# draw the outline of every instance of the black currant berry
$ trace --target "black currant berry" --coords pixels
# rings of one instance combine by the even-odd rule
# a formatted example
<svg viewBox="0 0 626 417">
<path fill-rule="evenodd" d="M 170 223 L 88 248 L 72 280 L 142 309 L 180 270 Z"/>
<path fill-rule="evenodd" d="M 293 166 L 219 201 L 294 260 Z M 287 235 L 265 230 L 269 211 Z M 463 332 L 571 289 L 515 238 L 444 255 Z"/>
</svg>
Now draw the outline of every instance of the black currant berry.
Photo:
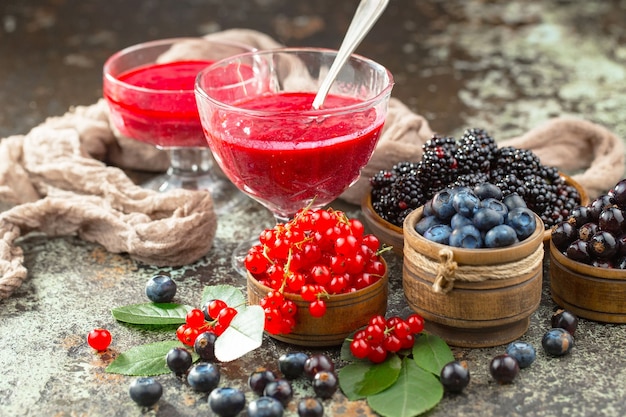
<svg viewBox="0 0 626 417">
<path fill-rule="evenodd" d="M 288 380 L 284 379 L 276 379 L 275 381 L 271 381 L 267 383 L 263 392 L 263 396 L 274 398 L 280 402 L 285 407 L 293 397 L 293 390 L 291 384 Z"/>
<path fill-rule="evenodd" d="M 596 223 L 590 222 L 582 225 L 578 230 L 578 238 L 586 242 L 590 241 L 594 234 L 595 235 L 598 231 L 598 226 Z"/>
<path fill-rule="evenodd" d="M 591 257 L 588 242 L 582 241 L 584 240 L 577 239 L 569 245 L 566 251 L 566 256 L 571 259 L 575 261 L 587 264 L 591 264 Z"/>
<path fill-rule="evenodd" d="M 551 239 L 556 248 L 561 252 L 565 252 L 567 248 L 573 241 L 577 239 L 577 230 L 570 222 L 563 221 L 553 227 L 551 234 Z"/>
<path fill-rule="evenodd" d="M 466 361 L 451 361 L 442 368 L 440 375 L 440 380 L 446 391 L 453 393 L 461 393 L 470 382 L 470 374 Z"/>
<path fill-rule="evenodd" d="M 315 354 L 308 357 L 304 365 L 304 374 L 308 379 L 312 380 L 319 371 L 325 371 L 334 372 L 335 367 L 333 362 L 327 355 L 321 354 Z"/>
<path fill-rule="evenodd" d="M 150 407 L 158 402 L 162 395 L 163 390 L 161 385 L 158 381 L 151 377 L 141 377 L 134 380 L 130 385 L 129 390 L 129 394 L 132 400 L 137 404 L 144 407 Z"/>
<path fill-rule="evenodd" d="M 295 379 L 303 375 L 304 371 L 304 365 L 309 356 L 303 352 L 290 352 L 284 354 L 279 357 L 278 362 L 278 366 L 279 370 L 285 378 L 290 379 Z"/>
<path fill-rule="evenodd" d="M 551 319 L 551 323 L 553 328 L 562 328 L 566 330 L 573 336 L 574 336 L 578 323 L 578 317 L 572 313 L 562 309 L 558 309 L 553 315 Z"/>
<path fill-rule="evenodd" d="M 217 339 L 217 335 L 212 332 L 202 332 L 196 339 L 194 343 L 194 351 L 200 356 L 201 360 L 209 362 L 213 362 L 216 360 L 215 353 L 215 343 Z"/>
<path fill-rule="evenodd" d="M 297 405 L 297 411 L 299 417 L 322 417 L 324 414 L 324 410 L 323 405 L 320 400 L 312 397 L 308 397 L 299 401 Z"/>
<path fill-rule="evenodd" d="M 265 388 L 268 383 L 276 380 L 276 376 L 272 371 L 265 368 L 259 368 L 251 373 L 248 379 L 248 384 L 252 391 L 259 395 L 263 395 Z"/>
<path fill-rule="evenodd" d="M 331 398 L 338 388 L 338 381 L 337 377 L 333 372 L 327 371 L 319 371 L 315 376 L 312 383 L 314 391 L 319 398 L 326 399 Z"/>
<path fill-rule="evenodd" d="M 611 206 L 602 210 L 599 216 L 598 221 L 598 225 L 599 229 L 609 232 L 616 236 L 623 234 L 625 224 L 626 223 L 623 211 L 619 208 L 615 206 Z"/>
<path fill-rule="evenodd" d="M 497 382 L 502 384 L 511 383 L 516 377 L 520 370 L 518 362 L 511 356 L 507 354 L 502 354 L 493 358 L 490 364 L 489 370 L 491 375 Z"/>
<path fill-rule="evenodd" d="M 626 179 L 622 179 L 615 185 L 609 194 L 613 199 L 618 206 L 623 209 L 626 208 Z"/>
<path fill-rule="evenodd" d="M 618 241 L 612 233 L 605 231 L 600 231 L 591 237 L 588 243 L 588 248 L 591 253 L 596 257 L 602 259 L 608 259 L 614 256 L 618 251 Z"/>
<path fill-rule="evenodd" d="M 175 375 L 180 377 L 186 373 L 192 365 L 193 361 L 191 354 L 187 349 L 181 347 L 177 347 L 171 349 L 166 356 L 166 363 L 168 367 Z"/>
</svg>

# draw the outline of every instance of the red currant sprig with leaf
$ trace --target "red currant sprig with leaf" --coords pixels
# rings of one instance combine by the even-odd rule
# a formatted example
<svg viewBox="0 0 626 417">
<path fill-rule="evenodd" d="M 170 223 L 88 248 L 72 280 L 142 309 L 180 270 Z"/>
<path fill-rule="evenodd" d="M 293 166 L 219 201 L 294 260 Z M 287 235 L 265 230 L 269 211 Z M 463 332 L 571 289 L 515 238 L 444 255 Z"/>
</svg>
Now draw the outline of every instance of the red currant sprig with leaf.
<svg viewBox="0 0 626 417">
<path fill-rule="evenodd" d="M 237 313 L 236 308 L 228 306 L 223 300 L 214 299 L 208 302 L 204 307 L 205 311 L 196 308 L 189 311 L 186 316 L 186 323 L 179 326 L 176 333 L 179 340 L 184 344 L 188 346 L 193 346 L 196 339 L 202 332 L 210 332 L 218 336 L 222 334 L 230 324 Z"/>
</svg>

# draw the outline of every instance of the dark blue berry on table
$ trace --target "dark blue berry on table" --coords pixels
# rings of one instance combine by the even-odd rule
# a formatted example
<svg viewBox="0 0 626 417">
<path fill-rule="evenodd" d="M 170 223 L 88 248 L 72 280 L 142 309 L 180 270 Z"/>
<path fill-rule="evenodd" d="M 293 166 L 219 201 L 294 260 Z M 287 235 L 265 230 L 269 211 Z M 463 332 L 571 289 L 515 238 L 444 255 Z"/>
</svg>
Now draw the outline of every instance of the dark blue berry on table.
<svg viewBox="0 0 626 417">
<path fill-rule="evenodd" d="M 566 310 L 560 309 L 555 311 L 551 319 L 551 324 L 553 328 L 562 328 L 568 331 L 573 337 L 577 328 L 578 322 L 578 317 L 574 314 Z"/>
<path fill-rule="evenodd" d="M 263 392 L 263 396 L 275 398 L 277 400 L 285 407 L 293 397 L 293 389 L 288 379 L 279 378 L 274 381 L 268 382 Z"/>
<path fill-rule="evenodd" d="M 568 354 L 571 350 L 573 348 L 574 342 L 572 335 L 566 330 L 562 328 L 553 328 L 545 333 L 542 339 L 542 347 L 547 354 L 554 356 L 562 356 Z"/>
<path fill-rule="evenodd" d="M 452 232 L 452 228 L 445 224 L 438 224 L 431 227 L 425 231 L 424 236 L 427 239 L 436 243 L 448 245 L 450 236 Z"/>
<path fill-rule="evenodd" d="M 338 379 L 336 375 L 332 372 L 328 371 L 319 371 L 315 376 L 312 383 L 314 391 L 317 397 L 324 399 L 331 398 L 338 389 Z"/>
<path fill-rule="evenodd" d="M 175 375 L 180 377 L 186 373 L 192 365 L 193 361 L 191 354 L 187 349 L 181 347 L 177 347 L 171 349 L 166 355 L 166 362 L 167 366 Z"/>
<path fill-rule="evenodd" d="M 282 417 L 284 413 L 284 408 L 281 402 L 271 397 L 262 396 L 252 401 L 248 404 L 247 411 L 248 417 Z"/>
<path fill-rule="evenodd" d="M 294 379 L 298 378 L 303 375 L 304 371 L 304 365 L 309 356 L 303 352 L 289 352 L 280 356 L 278 360 L 278 366 L 279 370 L 285 378 L 290 379 Z"/>
<path fill-rule="evenodd" d="M 470 373 L 466 361 L 453 361 L 445 364 L 440 373 L 440 381 L 446 391 L 453 393 L 460 393 L 466 388 L 470 381 Z"/>
<path fill-rule="evenodd" d="M 264 368 L 258 368 L 249 375 L 248 381 L 248 385 L 252 390 L 252 391 L 258 395 L 263 395 L 265 388 L 268 383 L 277 380 L 276 376 L 271 370 Z"/>
<path fill-rule="evenodd" d="M 232 387 L 218 387 L 209 393 L 208 402 L 211 410 L 220 417 L 233 417 L 239 414 L 245 407 L 246 401 L 244 393 L 240 390 Z"/>
<path fill-rule="evenodd" d="M 450 234 L 449 242 L 450 246 L 468 249 L 475 249 L 483 247 L 483 241 L 482 236 L 479 230 L 473 225 L 467 225 L 455 230 Z"/>
<path fill-rule="evenodd" d="M 159 303 L 166 303 L 171 302 L 175 295 L 177 290 L 177 285 L 169 276 L 163 275 L 155 275 L 148 280 L 145 290 L 146 295 L 152 302 Z"/>
<path fill-rule="evenodd" d="M 334 372 L 335 368 L 334 363 L 331 358 L 324 354 L 313 354 L 305 361 L 304 368 L 304 374 L 308 379 L 313 380 L 316 374 L 321 371 L 325 371 Z"/>
<path fill-rule="evenodd" d="M 157 403 L 161 397 L 163 392 L 162 385 L 155 379 L 151 377 L 141 377 L 132 381 L 129 388 L 129 394 L 132 400 L 138 405 L 145 407 L 150 407 Z"/>
<path fill-rule="evenodd" d="M 218 386 L 220 379 L 220 371 L 217 365 L 205 362 L 200 362 L 191 367 L 187 375 L 187 382 L 192 389 L 199 392 L 210 392 Z"/>
<path fill-rule="evenodd" d="M 484 247 L 490 248 L 507 247 L 519 242 L 518 237 L 515 231 L 510 226 L 506 225 L 499 225 L 494 227 L 487 232 L 484 237 Z"/>
<path fill-rule="evenodd" d="M 490 363 L 489 370 L 491 375 L 497 383 L 504 384 L 511 383 L 519 373 L 520 368 L 517 360 L 508 354 L 501 354 L 494 357 Z"/>
<path fill-rule="evenodd" d="M 194 342 L 194 350 L 199 356 L 203 361 L 209 362 L 213 362 L 216 360 L 215 353 L 215 343 L 217 339 L 217 335 L 212 332 L 203 332 L 198 336 Z"/>
<path fill-rule="evenodd" d="M 299 417 L 322 417 L 324 414 L 324 408 L 322 402 L 316 398 L 312 397 L 307 397 L 300 400 L 297 405 L 297 411 Z"/>
<path fill-rule="evenodd" d="M 527 368 L 535 361 L 536 357 L 536 352 L 533 346 L 527 342 L 519 341 L 514 341 L 509 344 L 506 349 L 506 354 L 516 359 L 520 368 Z"/>
</svg>

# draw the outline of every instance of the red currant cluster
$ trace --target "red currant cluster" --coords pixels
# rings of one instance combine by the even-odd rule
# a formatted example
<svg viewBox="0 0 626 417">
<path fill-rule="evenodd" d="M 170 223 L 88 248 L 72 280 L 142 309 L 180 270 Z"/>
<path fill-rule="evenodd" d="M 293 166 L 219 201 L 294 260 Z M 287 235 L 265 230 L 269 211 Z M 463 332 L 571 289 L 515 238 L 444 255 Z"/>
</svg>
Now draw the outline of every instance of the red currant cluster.
<svg viewBox="0 0 626 417">
<path fill-rule="evenodd" d="M 385 265 L 380 256 L 380 242 L 376 236 L 364 233 L 364 225 L 357 219 L 349 219 L 344 212 L 330 209 L 312 209 L 306 208 L 299 211 L 291 221 L 276 226 L 261 233 L 260 243 L 251 248 L 245 259 L 245 265 L 250 274 L 262 284 L 273 289 L 261 302 L 266 314 L 265 330 L 274 334 L 287 334 L 291 332 L 295 324 L 296 305 L 292 303 L 286 303 L 285 293 L 297 294 L 309 303 L 309 313 L 315 317 L 322 317 L 326 311 L 326 300 L 329 295 L 352 292 L 366 287 L 378 281 L 385 273 Z"/>
<path fill-rule="evenodd" d="M 415 334 L 421 333 L 424 328 L 424 320 L 419 314 L 412 314 L 404 320 L 397 316 L 387 319 L 379 315 L 372 317 L 366 327 L 356 332 L 350 344 L 351 353 L 357 358 L 362 359 L 368 358 L 372 363 L 382 363 L 387 357 L 388 353 L 394 353 L 404 349 L 409 349 L 413 347 L 415 340 Z"/>
<path fill-rule="evenodd" d="M 237 313 L 236 309 L 227 305 L 224 301 L 216 299 L 208 302 L 205 307 L 205 311 L 198 309 L 193 309 L 188 312 L 186 316 L 186 323 L 179 326 L 176 333 L 179 340 L 184 344 L 188 346 L 193 346 L 196 339 L 199 335 L 205 332 L 210 332 L 218 336 L 222 334 L 230 324 Z"/>
</svg>

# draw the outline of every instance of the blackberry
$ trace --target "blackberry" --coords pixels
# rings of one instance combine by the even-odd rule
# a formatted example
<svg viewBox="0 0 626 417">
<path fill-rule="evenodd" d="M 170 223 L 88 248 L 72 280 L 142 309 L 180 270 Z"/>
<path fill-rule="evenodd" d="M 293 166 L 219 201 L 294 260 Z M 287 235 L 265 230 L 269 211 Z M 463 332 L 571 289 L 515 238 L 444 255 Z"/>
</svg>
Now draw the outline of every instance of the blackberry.
<svg viewBox="0 0 626 417">
<path fill-rule="evenodd" d="M 457 148 L 457 142 L 455 138 L 442 136 L 435 134 L 432 138 L 425 142 L 422 148 L 423 152 L 424 152 L 438 148 L 442 148 L 447 151 L 453 154 Z"/>
<path fill-rule="evenodd" d="M 473 188 L 477 185 L 490 182 L 490 176 L 486 173 L 473 173 L 471 174 L 464 174 L 460 175 L 450 183 L 446 186 L 449 188 L 460 187 L 468 187 Z"/>
<path fill-rule="evenodd" d="M 497 145 L 495 141 L 485 130 L 477 128 L 473 128 L 465 131 L 461 138 L 458 142 L 456 151 L 454 155 L 458 164 L 458 170 L 459 174 L 488 173 L 490 172 L 492 162 L 497 152 Z"/>
<path fill-rule="evenodd" d="M 520 149 L 512 147 L 502 147 L 495 152 L 494 159 L 494 163 L 492 167 L 492 179 L 498 180 L 507 174 L 512 174 L 519 178 L 524 178 L 529 175 L 536 174 L 542 166 L 538 157 L 532 151 L 524 149 Z"/>
<path fill-rule="evenodd" d="M 419 177 L 425 189 L 427 195 L 431 195 L 443 188 L 457 177 L 457 160 L 452 152 L 443 147 L 437 147 L 433 149 L 427 149 L 424 153 L 417 169 L 416 173 Z"/>
</svg>

